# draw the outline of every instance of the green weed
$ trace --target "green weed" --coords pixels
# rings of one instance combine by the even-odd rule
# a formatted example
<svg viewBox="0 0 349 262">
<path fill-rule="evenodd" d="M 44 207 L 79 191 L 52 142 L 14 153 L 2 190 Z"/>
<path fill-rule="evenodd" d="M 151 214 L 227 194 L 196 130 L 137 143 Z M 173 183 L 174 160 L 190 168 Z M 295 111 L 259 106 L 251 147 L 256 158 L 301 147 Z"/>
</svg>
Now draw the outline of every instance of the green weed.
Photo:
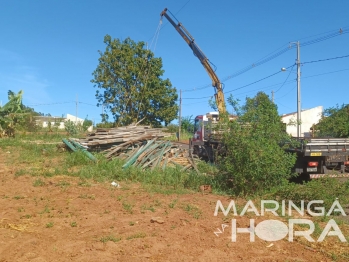
<svg viewBox="0 0 349 262">
<path fill-rule="evenodd" d="M 24 199 L 24 197 L 19 195 L 17 195 L 12 198 L 18 200 L 20 199 Z"/>
<path fill-rule="evenodd" d="M 142 238 L 146 237 L 146 234 L 141 232 L 141 233 L 134 234 L 127 237 L 126 239 L 129 240 L 138 238 Z"/>
<path fill-rule="evenodd" d="M 125 201 L 122 203 L 124 210 L 131 214 L 133 213 L 133 205 Z"/>
<path fill-rule="evenodd" d="M 105 243 L 109 241 L 115 242 L 115 243 L 121 240 L 121 237 L 119 238 L 114 237 L 113 235 L 107 235 L 109 236 L 101 237 L 100 240 L 102 243 Z"/>
<path fill-rule="evenodd" d="M 46 224 L 46 228 L 52 228 L 54 225 L 54 223 L 52 222 L 50 222 Z"/>
<path fill-rule="evenodd" d="M 41 179 L 40 178 L 36 179 L 33 183 L 33 185 L 34 187 L 43 186 L 45 185 L 45 182 Z"/>
</svg>

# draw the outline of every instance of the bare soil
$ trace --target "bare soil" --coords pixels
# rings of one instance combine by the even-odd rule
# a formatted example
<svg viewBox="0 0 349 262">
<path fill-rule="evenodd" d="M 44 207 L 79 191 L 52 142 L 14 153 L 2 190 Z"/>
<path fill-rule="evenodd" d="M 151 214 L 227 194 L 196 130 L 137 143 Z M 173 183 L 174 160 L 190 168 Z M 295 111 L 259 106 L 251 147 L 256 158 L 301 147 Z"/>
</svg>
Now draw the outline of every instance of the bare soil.
<svg viewBox="0 0 349 262">
<path fill-rule="evenodd" d="M 330 250 L 324 251 L 300 241 L 290 243 L 286 239 L 274 242 L 266 242 L 257 237 L 255 242 L 249 242 L 249 234 L 238 234 L 236 243 L 231 241 L 231 217 L 225 218 L 221 212 L 217 217 L 213 216 L 217 200 L 227 203 L 231 200 L 219 195 L 197 193 L 178 195 L 165 195 L 145 188 L 139 184 L 120 182 L 121 187 L 114 187 L 109 183 L 97 183 L 93 181 L 83 181 L 78 178 L 66 176 L 57 176 L 49 178 L 27 176 L 29 175 L 15 176 L 16 167 L 7 163 L 10 153 L 0 150 L 0 261 L 161 261 L 313 261 L 331 261 Z M 249 217 L 237 217 L 237 227 L 249 228 Z M 220 234 L 214 235 L 218 228 L 222 230 L 222 224 L 229 226 Z M 332 245 L 336 245 L 335 237 Z"/>
</svg>

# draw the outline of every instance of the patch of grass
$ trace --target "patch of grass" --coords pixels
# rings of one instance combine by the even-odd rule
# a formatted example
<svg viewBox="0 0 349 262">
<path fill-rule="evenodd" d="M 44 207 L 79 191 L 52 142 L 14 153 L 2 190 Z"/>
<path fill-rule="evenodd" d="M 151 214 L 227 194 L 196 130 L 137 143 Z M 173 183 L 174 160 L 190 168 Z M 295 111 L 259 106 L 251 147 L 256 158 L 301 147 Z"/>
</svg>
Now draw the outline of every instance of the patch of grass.
<svg viewBox="0 0 349 262">
<path fill-rule="evenodd" d="M 131 214 L 133 213 L 133 205 L 125 201 L 122 203 L 122 205 L 123 207 L 125 211 L 126 211 Z"/>
<path fill-rule="evenodd" d="M 22 207 L 20 208 L 18 208 L 17 211 L 20 212 L 24 212 L 26 210 Z"/>
<path fill-rule="evenodd" d="M 48 206 L 46 205 L 43 211 L 40 212 L 40 214 L 50 213 L 50 210 Z"/>
<path fill-rule="evenodd" d="M 64 180 L 60 181 L 59 181 L 57 185 L 58 186 L 62 188 L 66 188 L 71 185 L 70 184 L 70 183 Z"/>
<path fill-rule="evenodd" d="M 301 201 L 304 200 L 304 204 L 306 207 L 310 200 L 322 200 L 325 202 L 322 204 L 313 204 L 312 209 L 323 206 L 328 211 L 336 199 L 342 204 L 349 203 L 349 182 L 343 183 L 335 179 L 329 178 L 322 178 L 320 179 L 315 179 L 309 182 L 302 184 L 286 183 L 282 185 L 271 190 L 266 199 L 272 199 L 269 197 L 280 200 L 284 199 L 288 200 L 292 200 L 297 206 L 300 206 Z"/>
<path fill-rule="evenodd" d="M 52 222 L 50 222 L 46 224 L 46 228 L 52 228 L 54 225 L 54 223 Z"/>
<path fill-rule="evenodd" d="M 35 187 L 44 186 L 45 184 L 45 182 L 40 178 L 36 179 L 33 183 L 34 188 Z"/>
<path fill-rule="evenodd" d="M 15 177 L 18 177 L 26 174 L 28 172 L 24 169 L 19 169 L 21 170 L 17 170 L 15 173 Z"/>
<path fill-rule="evenodd" d="M 108 235 L 108 236 L 101 237 L 100 240 L 102 243 L 105 243 L 109 241 L 115 242 L 115 243 L 121 240 L 121 237 L 117 238 L 116 237 L 112 235 Z"/>
<path fill-rule="evenodd" d="M 146 234 L 142 232 L 139 233 L 131 235 L 126 238 L 128 240 L 139 238 L 143 238 L 146 237 Z"/>
<path fill-rule="evenodd" d="M 82 194 L 78 196 L 78 198 L 87 199 L 95 200 L 95 195 L 91 194 L 93 195 L 84 194 Z"/>
<path fill-rule="evenodd" d="M 178 201 L 178 199 L 174 199 L 174 201 L 173 199 L 169 205 L 169 208 L 175 208 L 176 205 Z"/>
<path fill-rule="evenodd" d="M 130 226 L 134 226 L 135 224 L 135 222 L 131 221 L 129 223 Z"/>
<path fill-rule="evenodd" d="M 24 197 L 19 195 L 17 195 L 12 198 L 18 200 L 20 199 L 24 199 Z"/>
<path fill-rule="evenodd" d="M 70 225 L 72 227 L 77 227 L 77 222 L 73 221 L 75 222 L 71 222 Z"/>
<path fill-rule="evenodd" d="M 117 201 L 121 201 L 123 198 L 123 196 L 117 196 Z"/>
<path fill-rule="evenodd" d="M 144 211 L 144 210 L 148 210 L 152 212 L 155 212 L 155 209 L 153 205 L 149 205 L 149 206 L 145 204 L 140 208 Z"/>
<path fill-rule="evenodd" d="M 91 185 L 88 181 L 87 183 L 87 180 L 84 179 L 78 182 L 78 186 L 87 187 L 91 187 Z"/>
<path fill-rule="evenodd" d="M 20 219 L 26 218 L 24 219 L 30 219 L 32 216 L 28 214 L 25 215 L 20 217 Z"/>
<path fill-rule="evenodd" d="M 185 211 L 193 217 L 193 218 L 198 219 L 202 216 L 202 211 L 197 207 L 193 205 L 189 204 L 188 204 L 184 206 L 183 209 Z"/>
</svg>

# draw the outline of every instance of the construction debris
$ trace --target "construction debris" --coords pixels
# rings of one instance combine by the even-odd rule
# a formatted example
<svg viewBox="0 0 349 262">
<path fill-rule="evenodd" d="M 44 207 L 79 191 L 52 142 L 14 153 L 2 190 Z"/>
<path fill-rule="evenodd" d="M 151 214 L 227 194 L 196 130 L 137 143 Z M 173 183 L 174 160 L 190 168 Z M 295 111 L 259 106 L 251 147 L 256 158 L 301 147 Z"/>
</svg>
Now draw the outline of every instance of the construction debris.
<svg viewBox="0 0 349 262">
<path fill-rule="evenodd" d="M 117 158 L 125 160 L 124 169 L 133 166 L 143 169 L 148 168 L 152 170 L 156 168 L 176 167 L 180 167 L 182 171 L 193 169 L 199 174 L 195 161 L 188 149 L 185 149 L 169 141 L 163 140 L 170 134 L 163 132 L 163 128 L 151 128 L 148 126 L 126 126 L 128 127 L 109 128 L 111 129 L 98 128 L 96 132 L 89 135 L 83 139 L 76 139 L 62 140 L 70 149 L 72 144 L 76 147 L 84 151 L 89 151 L 102 152 L 110 160 Z"/>
</svg>

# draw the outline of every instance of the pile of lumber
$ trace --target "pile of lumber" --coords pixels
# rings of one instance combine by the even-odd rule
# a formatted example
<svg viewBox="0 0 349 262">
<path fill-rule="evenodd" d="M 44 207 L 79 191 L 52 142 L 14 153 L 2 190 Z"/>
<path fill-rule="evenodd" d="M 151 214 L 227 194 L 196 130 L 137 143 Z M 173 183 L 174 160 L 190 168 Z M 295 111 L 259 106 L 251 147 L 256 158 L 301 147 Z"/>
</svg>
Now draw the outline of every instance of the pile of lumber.
<svg viewBox="0 0 349 262">
<path fill-rule="evenodd" d="M 122 168 L 126 168 L 130 166 L 136 166 L 142 169 L 149 168 L 153 169 L 157 167 L 164 169 L 169 166 L 177 166 L 181 167 L 183 171 L 191 168 L 195 168 L 195 164 L 189 155 L 188 150 L 182 148 L 176 145 L 169 141 L 160 140 L 157 137 L 150 140 L 138 139 L 131 140 L 129 141 L 113 147 L 105 151 L 107 159 L 120 158 L 126 160 Z"/>
<path fill-rule="evenodd" d="M 135 139 L 140 140 L 138 139 L 149 140 L 155 138 L 162 138 L 170 135 L 164 132 L 162 128 L 152 128 L 149 126 L 125 126 L 127 127 L 109 128 L 98 128 L 95 133 L 90 134 L 89 136 L 84 139 L 79 139 L 79 143 L 87 148 L 92 151 L 102 151 L 106 150 L 115 145 L 134 140 Z"/>
<path fill-rule="evenodd" d="M 128 127 L 109 128 L 111 129 L 98 128 L 96 132 L 89 135 L 85 138 L 71 140 L 74 144 L 78 143 L 82 147 L 89 151 L 98 151 L 104 153 L 107 159 L 111 160 L 115 158 L 119 158 L 125 161 L 123 168 L 127 168 L 133 166 L 143 169 L 148 168 L 152 169 L 159 168 L 165 169 L 167 167 L 179 167 L 184 171 L 190 169 L 194 169 L 198 172 L 195 162 L 190 153 L 189 150 L 164 139 L 166 137 L 170 134 L 163 132 L 162 128 L 151 128 L 148 126 L 126 126 Z"/>
</svg>

